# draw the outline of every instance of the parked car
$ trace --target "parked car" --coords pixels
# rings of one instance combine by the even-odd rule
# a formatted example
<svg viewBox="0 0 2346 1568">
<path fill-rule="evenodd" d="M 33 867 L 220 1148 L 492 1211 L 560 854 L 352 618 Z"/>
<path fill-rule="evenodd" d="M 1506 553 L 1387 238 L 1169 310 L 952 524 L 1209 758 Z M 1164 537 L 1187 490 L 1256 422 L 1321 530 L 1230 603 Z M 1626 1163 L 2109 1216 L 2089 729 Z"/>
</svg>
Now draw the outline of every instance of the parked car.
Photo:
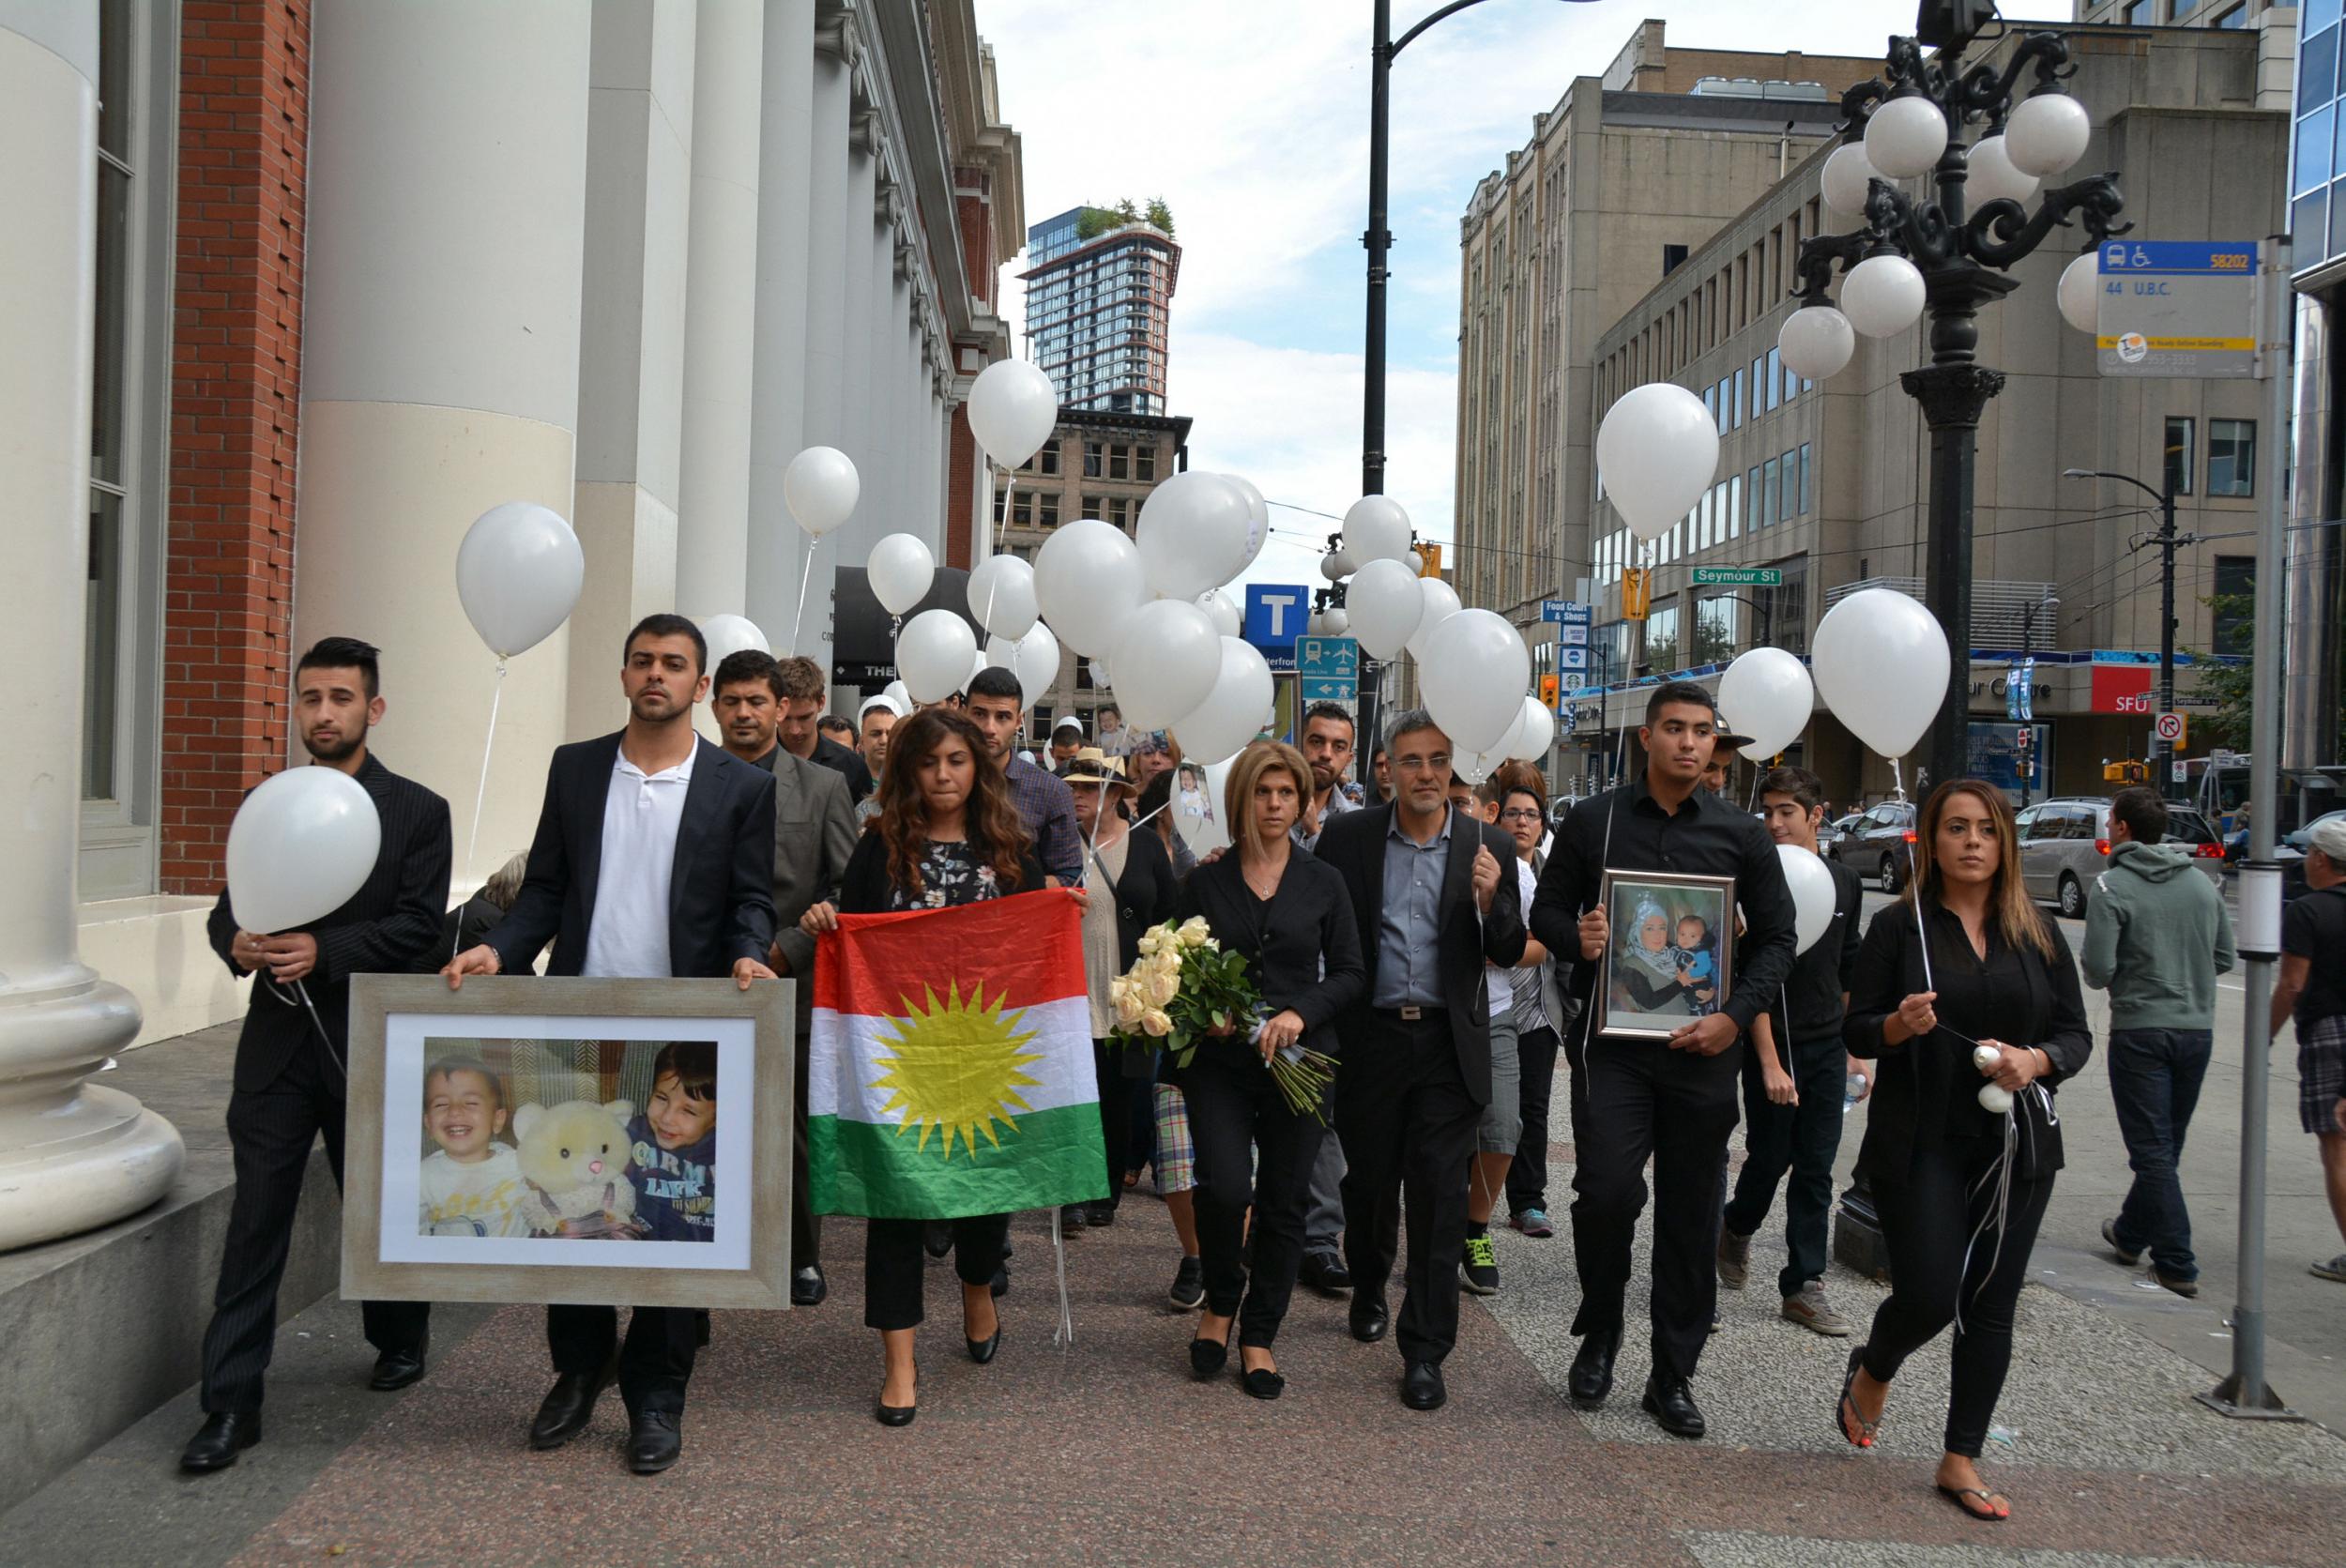
<svg viewBox="0 0 2346 1568">
<path fill-rule="evenodd" d="M 1836 850 L 1852 833 L 1863 814 L 1851 813 L 1824 823 L 1819 830 L 1819 853 L 1828 859 L 1836 858 Z"/>
<path fill-rule="evenodd" d="M 2091 888 L 2108 864 L 2110 846 L 2110 800 L 2106 798 L 2059 798 L 2034 804 L 2018 814 L 2019 860 L 2025 887 L 2034 900 L 2055 904 L 2064 917 L 2082 918 Z M 2189 847 L 2200 870 L 2220 888 L 2225 862 L 2222 844 L 2207 820 L 2197 809 L 2171 804 L 2169 829 L 2161 842 Z"/>
<path fill-rule="evenodd" d="M 1829 854 L 1886 893 L 1897 893 L 1909 877 L 1917 808 L 1910 802 L 1887 801 L 1835 824 L 1840 837 L 1830 846 Z"/>
</svg>

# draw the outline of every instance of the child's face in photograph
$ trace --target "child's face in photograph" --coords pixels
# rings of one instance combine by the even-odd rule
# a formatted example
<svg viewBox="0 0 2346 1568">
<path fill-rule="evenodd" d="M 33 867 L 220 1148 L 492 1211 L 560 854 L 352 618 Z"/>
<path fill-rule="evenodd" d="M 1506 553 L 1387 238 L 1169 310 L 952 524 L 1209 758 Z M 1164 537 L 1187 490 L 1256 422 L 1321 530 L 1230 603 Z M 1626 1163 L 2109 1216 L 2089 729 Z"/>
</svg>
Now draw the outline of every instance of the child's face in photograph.
<svg viewBox="0 0 2346 1568">
<path fill-rule="evenodd" d="M 439 1148 L 457 1163 L 476 1163 L 489 1155 L 495 1135 L 503 1130 L 507 1118 L 495 1087 L 477 1072 L 433 1073 L 426 1083 L 425 1127 Z"/>
<path fill-rule="evenodd" d="M 675 1073 L 663 1074 L 655 1082 L 646 1114 L 656 1141 L 663 1149 L 674 1150 L 689 1147 L 705 1138 L 715 1125 L 716 1108 L 714 1099 L 696 1099 L 688 1094 Z"/>
<path fill-rule="evenodd" d="M 1705 922 L 1699 917 L 1688 916 L 1682 918 L 1678 924 L 1679 943 L 1682 947 L 1694 948 L 1701 946 L 1707 934 Z"/>
</svg>

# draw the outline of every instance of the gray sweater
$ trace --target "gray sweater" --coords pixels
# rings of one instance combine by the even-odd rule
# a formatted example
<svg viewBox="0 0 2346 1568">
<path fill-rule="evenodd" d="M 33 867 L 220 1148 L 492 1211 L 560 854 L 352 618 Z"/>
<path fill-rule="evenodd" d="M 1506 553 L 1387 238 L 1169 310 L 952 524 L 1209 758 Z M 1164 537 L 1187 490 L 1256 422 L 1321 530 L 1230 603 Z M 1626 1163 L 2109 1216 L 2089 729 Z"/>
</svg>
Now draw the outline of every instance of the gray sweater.
<svg viewBox="0 0 2346 1568">
<path fill-rule="evenodd" d="M 2213 1028 L 2217 975 L 2235 967 L 2236 952 L 2231 921 L 2218 891 L 2194 865 L 2191 851 L 2179 845 L 2129 843 L 2115 844 L 2089 905 L 2080 964 L 2086 983 L 2109 991 L 2112 1029 L 2204 1030 Z"/>
</svg>

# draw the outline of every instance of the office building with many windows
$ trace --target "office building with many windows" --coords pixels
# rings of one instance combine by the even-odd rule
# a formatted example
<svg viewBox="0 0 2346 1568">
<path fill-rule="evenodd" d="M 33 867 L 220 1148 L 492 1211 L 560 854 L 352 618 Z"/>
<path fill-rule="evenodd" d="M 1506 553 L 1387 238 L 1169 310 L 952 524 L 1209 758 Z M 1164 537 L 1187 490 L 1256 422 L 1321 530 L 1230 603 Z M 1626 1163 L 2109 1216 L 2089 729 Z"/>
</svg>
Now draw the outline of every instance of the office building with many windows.
<svg viewBox="0 0 2346 1568">
<path fill-rule="evenodd" d="M 1028 229 L 1025 307 L 1028 358 L 1050 375 L 1062 407 L 1105 413 L 1160 416 L 1165 413 L 1166 353 L 1170 303 L 1178 282 L 1181 248 L 1172 239 L 1172 216 L 1158 203 L 1144 214 L 1127 205 L 1123 210 L 1086 206 L 1071 209 Z"/>
</svg>

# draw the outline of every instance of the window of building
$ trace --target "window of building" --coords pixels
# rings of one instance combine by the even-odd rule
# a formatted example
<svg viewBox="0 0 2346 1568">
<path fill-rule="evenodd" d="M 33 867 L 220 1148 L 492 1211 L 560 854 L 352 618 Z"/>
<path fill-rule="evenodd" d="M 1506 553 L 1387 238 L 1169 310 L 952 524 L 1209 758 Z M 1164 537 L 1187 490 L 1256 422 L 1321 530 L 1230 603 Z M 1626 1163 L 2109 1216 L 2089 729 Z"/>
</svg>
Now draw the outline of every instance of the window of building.
<svg viewBox="0 0 2346 1568">
<path fill-rule="evenodd" d="M 1107 454 L 1107 470 L 1106 477 L 1112 480 L 1126 480 L 1131 478 L 1130 465 L 1131 449 L 1127 445 L 1116 444 L 1109 447 Z"/>
<path fill-rule="evenodd" d="M 1059 444 L 1057 437 L 1046 441 L 1030 461 L 1029 466 L 1042 475 L 1056 476 L 1059 474 Z"/>
<path fill-rule="evenodd" d="M 1657 675 L 1679 668 L 1679 612 L 1675 603 L 1651 607 L 1644 628 L 1644 661 Z"/>
<path fill-rule="evenodd" d="M 1781 402 L 1790 401 L 1790 393 L 1784 390 L 1785 378 L 1780 360 L 1780 350 L 1771 346 L 1766 356 L 1767 372 L 1766 375 L 1768 406 L 1772 409 L 1776 408 Z"/>
<path fill-rule="evenodd" d="M 1057 492 L 1042 492 L 1037 497 L 1036 519 L 1038 525 L 1044 528 L 1055 528 L 1059 521 L 1059 507 L 1060 497 Z"/>
<path fill-rule="evenodd" d="M 1738 538 L 1742 531 L 1744 498 L 1744 482 L 1741 477 L 1731 477 L 1725 482 L 1727 489 L 1727 501 L 1726 510 L 1729 539 Z"/>
<path fill-rule="evenodd" d="M 1715 386 L 1705 388 L 1703 395 L 1704 405 L 1715 422 L 1718 415 L 1717 389 Z"/>
<path fill-rule="evenodd" d="M 1798 468 L 1799 478 L 1798 490 L 1799 514 L 1806 515 L 1814 505 L 1814 493 L 1811 486 L 1811 443 L 1803 443 L 1798 449 Z"/>
<path fill-rule="evenodd" d="M 1084 448 L 1085 459 L 1084 477 L 1093 479 L 1104 477 L 1105 468 L 1104 444 L 1099 442 L 1086 441 Z"/>
<path fill-rule="evenodd" d="M 1729 595 L 1720 595 L 1695 601 L 1691 641 L 1687 661 L 1692 667 L 1730 660 L 1736 651 L 1738 641 L 1737 614 L 1740 607 L 1738 599 Z"/>
<path fill-rule="evenodd" d="M 1798 654 L 1806 652 L 1805 592 L 1806 562 L 1805 558 L 1781 563 L 1782 580 L 1778 586 L 1755 588 L 1753 596 L 1760 618 L 1756 631 L 1766 644 Z"/>
<path fill-rule="evenodd" d="M 1732 379 L 1732 419 L 1730 428 L 1740 428 L 1744 421 L 1744 397 L 1745 391 L 1744 372 L 1739 368 L 1734 372 Z"/>
<path fill-rule="evenodd" d="M 1715 407 L 1719 432 L 1724 434 L 1730 429 L 1731 403 L 1731 388 L 1727 380 L 1723 379 L 1712 388 L 1714 396 L 1712 400 Z"/>
<path fill-rule="evenodd" d="M 2225 29 L 2240 29 L 2246 27 L 2247 20 L 2247 8 L 2245 2 L 2217 15 L 2210 24 L 2213 28 Z"/>
<path fill-rule="evenodd" d="M 1754 532 L 1765 525 L 1761 497 L 1763 477 L 1761 468 L 1755 465 L 1747 470 L 1745 477 L 1747 488 L 1748 508 L 1747 520 L 1749 526 Z"/>
<path fill-rule="evenodd" d="M 1133 451 L 1133 479 L 1141 481 L 1153 481 L 1156 474 L 1156 449 L 1152 447 L 1135 447 Z"/>
<path fill-rule="evenodd" d="M 1786 515 L 1781 507 L 1781 459 L 1770 457 L 1763 465 L 1760 486 L 1760 525 L 1763 527 L 1775 525 Z"/>
<path fill-rule="evenodd" d="M 2164 483 L 2168 493 L 2177 495 L 2187 495 L 2193 493 L 2193 462 L 2195 451 L 2195 421 L 2190 418 L 2168 417 L 2164 422 Z"/>
<path fill-rule="evenodd" d="M 1662 273 L 1666 277 L 1687 259 L 1689 248 L 1683 244 L 1665 244 L 1663 248 Z"/>
<path fill-rule="evenodd" d="M 1773 405 L 1767 391 L 1767 362 L 1764 356 L 1754 359 L 1750 369 L 1752 396 L 1751 414 L 1755 419 Z"/>
<path fill-rule="evenodd" d="M 2206 490 L 2209 496 L 2248 497 L 2254 495 L 2254 469 L 2256 455 L 2256 428 L 2254 420 L 2211 419 Z"/>
<path fill-rule="evenodd" d="M 2121 23 L 2130 26 L 2148 26 L 2154 22 L 2154 0 L 2126 0 L 2121 10 Z"/>
<path fill-rule="evenodd" d="M 2217 556 L 2216 562 L 2211 608 L 2214 618 L 2213 651 L 2219 655 L 2246 656 L 2251 652 L 2255 564 L 2254 556 Z"/>
</svg>

